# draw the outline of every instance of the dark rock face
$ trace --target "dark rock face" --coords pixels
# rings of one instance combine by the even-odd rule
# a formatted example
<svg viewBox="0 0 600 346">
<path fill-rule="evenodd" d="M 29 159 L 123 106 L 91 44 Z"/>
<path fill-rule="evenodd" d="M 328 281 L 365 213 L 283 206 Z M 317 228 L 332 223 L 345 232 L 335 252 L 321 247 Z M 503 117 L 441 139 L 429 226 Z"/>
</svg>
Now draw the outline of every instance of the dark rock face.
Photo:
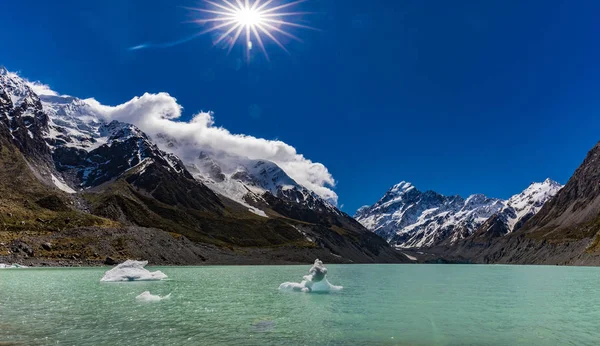
<svg viewBox="0 0 600 346">
<path fill-rule="evenodd" d="M 140 164 L 145 160 L 152 160 L 149 164 L 154 163 L 168 167 L 178 173 L 191 177 L 178 158 L 163 152 L 154 145 L 145 134 L 135 127 L 131 125 L 114 121 L 106 125 L 102 125 L 99 130 L 103 135 L 108 136 L 108 142 L 91 151 L 65 146 L 59 146 L 53 151 L 53 156 L 57 169 L 69 176 L 75 177 L 76 183 L 82 187 L 94 187 L 119 177 L 128 170 Z"/>
<path fill-rule="evenodd" d="M 525 232 L 531 232 L 542 229 L 559 232 L 566 229 L 581 226 L 596 220 L 600 214 L 600 143 L 598 143 L 588 154 L 581 166 L 576 170 L 574 174 L 562 190 L 551 200 L 523 227 Z"/>
<path fill-rule="evenodd" d="M 153 162 L 141 170 L 130 175 L 125 179 L 128 183 L 137 188 L 148 192 L 157 200 L 168 205 L 175 206 L 180 206 L 200 211 L 205 210 L 218 212 L 223 209 L 223 205 L 218 197 L 208 188 L 196 180 L 184 169 L 182 164 L 178 162 L 176 166 L 181 170 L 172 169 L 169 165 Z"/>
<path fill-rule="evenodd" d="M 23 83 L 15 83 L 7 74 L 0 75 L 0 121 L 1 125 L 0 133 L 9 140 L 31 161 L 39 165 L 46 165 L 51 166 L 50 152 L 43 138 L 43 134 L 48 128 L 48 116 L 44 113 L 42 105 L 39 99 L 28 86 Z M 19 99 L 18 104 L 14 104 L 10 95 L 14 95 Z"/>
<path fill-rule="evenodd" d="M 600 230 L 600 142 L 588 154 L 585 160 L 565 186 L 551 199 L 546 203 L 536 215 L 532 216 L 516 232 L 506 235 L 506 229 L 498 218 L 491 218 L 472 236 L 452 246 L 441 246 L 431 250 L 432 255 L 452 262 L 493 263 L 581 265 L 600 265 L 600 240 L 597 235 Z"/>
<path fill-rule="evenodd" d="M 13 253 L 21 253 L 31 258 L 34 254 L 34 250 L 27 244 L 21 241 L 14 241 L 12 245 L 11 244 L 11 249 Z"/>
</svg>

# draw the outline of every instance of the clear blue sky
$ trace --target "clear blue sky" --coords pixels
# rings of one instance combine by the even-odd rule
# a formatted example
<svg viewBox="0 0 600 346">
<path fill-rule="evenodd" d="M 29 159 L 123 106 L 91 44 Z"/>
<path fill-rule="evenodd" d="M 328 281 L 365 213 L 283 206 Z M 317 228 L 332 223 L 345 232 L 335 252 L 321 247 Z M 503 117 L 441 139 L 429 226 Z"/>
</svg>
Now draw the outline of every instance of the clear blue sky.
<svg viewBox="0 0 600 346">
<path fill-rule="evenodd" d="M 589 150 L 600 138 L 600 1 L 531 1 L 311 0 L 296 8 L 317 13 L 306 18 L 322 31 L 293 30 L 305 43 L 288 42 L 289 56 L 270 44 L 271 63 L 257 57 L 249 66 L 239 63 L 239 49 L 226 56 L 222 50 L 212 48 L 210 35 L 172 48 L 131 51 L 127 48 L 143 43 L 172 41 L 196 32 L 197 28 L 185 22 L 191 14 L 177 5 L 195 6 L 197 1 L 122 0 L 72 1 L 19 0 L 2 3 L 0 14 L 0 63 L 30 79 L 43 81 L 62 93 L 95 98 L 106 104 L 119 104 L 145 92 L 169 92 L 184 106 L 186 118 L 200 110 L 214 110 L 217 123 L 233 132 L 286 141 L 310 159 L 324 163 L 338 182 L 336 189 L 344 210 L 352 214 L 360 205 L 374 203 L 391 185 L 406 179 L 421 189 L 432 189 L 445 194 L 483 193 L 503 199 L 548 176 L 564 184 Z"/>
</svg>

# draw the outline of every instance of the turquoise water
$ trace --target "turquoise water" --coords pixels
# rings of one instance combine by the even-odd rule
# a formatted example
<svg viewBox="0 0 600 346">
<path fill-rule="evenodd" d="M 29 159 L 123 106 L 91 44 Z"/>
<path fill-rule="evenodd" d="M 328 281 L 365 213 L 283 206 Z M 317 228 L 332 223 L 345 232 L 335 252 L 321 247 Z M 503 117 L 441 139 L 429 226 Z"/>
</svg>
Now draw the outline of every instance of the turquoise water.
<svg viewBox="0 0 600 346">
<path fill-rule="evenodd" d="M 99 283 L 106 268 L 66 269 L 0 269 L 0 344 L 31 345 L 292 345 L 540 345 L 595 345 L 600 343 L 600 268 L 516 266 L 437 265 L 330 265 L 328 279 L 333 284 L 345 286 L 342 292 L 326 294 L 284 293 L 277 289 L 283 281 L 299 281 L 311 266 L 217 267 L 158 267 L 170 277 L 164 282 Z M 145 290 L 162 296 L 172 292 L 171 299 L 152 303 L 140 303 L 134 298 Z"/>
</svg>

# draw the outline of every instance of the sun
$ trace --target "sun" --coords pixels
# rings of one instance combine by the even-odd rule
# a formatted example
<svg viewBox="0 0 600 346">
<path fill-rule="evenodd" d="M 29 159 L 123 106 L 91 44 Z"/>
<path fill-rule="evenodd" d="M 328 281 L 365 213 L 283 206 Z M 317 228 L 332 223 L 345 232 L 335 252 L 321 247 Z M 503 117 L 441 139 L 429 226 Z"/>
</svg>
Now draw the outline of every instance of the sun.
<svg viewBox="0 0 600 346">
<path fill-rule="evenodd" d="M 250 26 L 250 27 L 263 24 L 262 21 L 262 17 L 260 12 L 254 9 L 250 8 L 244 8 L 237 11 L 235 15 L 235 18 L 238 23 L 244 26 Z"/>
<path fill-rule="evenodd" d="M 226 40 L 229 45 L 228 54 L 237 42 L 244 39 L 248 60 L 254 43 L 258 44 L 268 61 L 269 57 L 263 39 L 268 38 L 286 52 L 290 53 L 277 36 L 282 35 L 294 40 L 302 42 L 299 38 L 287 31 L 289 27 L 317 30 L 315 28 L 283 19 L 297 17 L 311 12 L 290 12 L 289 8 L 309 0 L 300 0 L 289 2 L 281 1 L 274 5 L 275 0 L 268 0 L 264 1 L 258 0 L 204 0 L 210 8 L 188 8 L 191 10 L 207 14 L 204 18 L 199 18 L 193 21 L 202 25 L 212 24 L 209 28 L 197 34 L 198 35 L 218 31 L 222 32 L 215 41 L 214 46 Z"/>
</svg>

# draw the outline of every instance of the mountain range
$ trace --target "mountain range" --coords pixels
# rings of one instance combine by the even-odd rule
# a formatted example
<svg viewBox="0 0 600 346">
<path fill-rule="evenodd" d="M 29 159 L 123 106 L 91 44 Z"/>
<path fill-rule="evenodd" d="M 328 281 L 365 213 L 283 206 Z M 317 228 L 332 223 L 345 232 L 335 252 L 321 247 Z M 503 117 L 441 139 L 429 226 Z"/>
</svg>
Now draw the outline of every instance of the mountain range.
<svg viewBox="0 0 600 346">
<path fill-rule="evenodd" d="M 507 200 L 489 198 L 482 195 L 472 195 L 465 199 L 459 196 L 444 196 L 432 191 L 420 192 L 412 184 L 404 182 L 394 186 L 374 205 L 360 208 L 355 216 L 361 223 L 419 262 L 452 263 L 485 263 L 568 265 L 600 265 L 600 142 L 588 154 L 583 162 L 564 186 L 550 179 L 540 183 L 533 183 L 525 190 Z"/>
<path fill-rule="evenodd" d="M 339 210 L 332 195 L 301 177 L 294 180 L 278 162 L 244 156 L 241 152 L 219 150 L 194 136 L 175 137 L 158 126 L 146 132 L 134 124 L 105 116 L 93 100 L 39 91 L 36 85 L 0 67 L 0 262 L 40 265 L 86 265 L 109 264 L 129 258 L 145 259 L 156 264 L 238 264 L 309 263 L 315 258 L 334 263 L 394 263 L 417 262 L 551 264 L 600 265 L 600 143 L 593 149 L 565 186 L 550 179 L 532 185 L 507 200 L 476 194 L 467 197 L 442 195 L 434 191 L 421 191 L 406 181 L 392 187 L 373 205 L 360 208 L 353 217 Z M 207 114 L 194 121 L 212 121 Z"/>
<path fill-rule="evenodd" d="M 160 132 L 151 137 L 132 124 L 102 118 L 88 101 L 69 96 L 34 92 L 28 81 L 2 68 L 0 72 L 0 131 L 1 149 L 0 182 L 1 203 L 0 261 L 26 261 L 76 263 L 96 263 L 140 256 L 156 263 L 190 264 L 203 263 L 294 263 L 312 261 L 317 257 L 330 262 L 406 262 L 407 258 L 326 200 L 295 181 L 273 162 L 204 150 L 182 152 L 178 150 L 184 144 Z"/>
<path fill-rule="evenodd" d="M 533 183 L 525 190 L 507 200 L 492 198 L 479 194 L 472 195 L 465 199 L 460 196 L 445 196 L 433 191 L 421 192 L 409 182 L 402 182 L 394 186 L 374 205 L 360 208 L 354 217 L 366 227 L 386 239 L 395 246 L 405 248 L 425 248 L 445 244 L 453 244 L 472 235 L 482 228 L 482 232 L 493 231 L 504 235 L 515 231 L 540 210 L 544 204 L 556 194 L 562 187 L 559 183 L 548 179 L 541 183 Z"/>
</svg>

